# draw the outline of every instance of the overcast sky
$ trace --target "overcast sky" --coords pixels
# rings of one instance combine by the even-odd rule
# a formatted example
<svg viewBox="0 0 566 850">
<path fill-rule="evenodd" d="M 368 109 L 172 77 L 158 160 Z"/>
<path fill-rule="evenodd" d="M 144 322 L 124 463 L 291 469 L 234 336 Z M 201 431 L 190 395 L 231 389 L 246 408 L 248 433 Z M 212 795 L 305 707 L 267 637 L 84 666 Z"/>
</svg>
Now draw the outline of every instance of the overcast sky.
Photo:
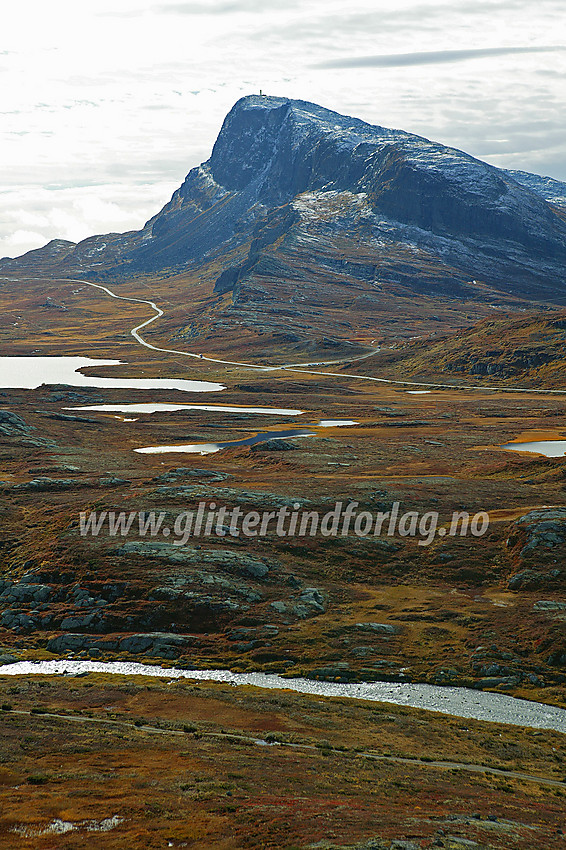
<svg viewBox="0 0 566 850">
<path fill-rule="evenodd" d="M 3 8 L 0 36 L 0 256 L 16 256 L 57 236 L 75 241 L 92 234 L 138 228 L 165 203 L 191 167 L 207 158 L 226 112 L 241 95 L 257 92 L 306 99 L 370 122 L 411 131 L 467 151 L 498 166 L 528 170 L 566 180 L 565 30 L 563 2 L 554 0 L 496 0 L 206 0 L 49 0 L 20 0 Z"/>
</svg>

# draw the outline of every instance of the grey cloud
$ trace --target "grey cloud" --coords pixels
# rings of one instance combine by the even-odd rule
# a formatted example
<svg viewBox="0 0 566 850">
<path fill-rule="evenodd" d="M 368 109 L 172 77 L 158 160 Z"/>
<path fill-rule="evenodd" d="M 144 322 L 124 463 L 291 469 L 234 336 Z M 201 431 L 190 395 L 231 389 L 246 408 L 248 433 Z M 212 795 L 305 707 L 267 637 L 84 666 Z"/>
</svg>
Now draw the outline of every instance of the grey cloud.
<svg viewBox="0 0 566 850">
<path fill-rule="evenodd" d="M 390 54 L 360 57 L 346 57 L 314 64 L 310 66 L 317 69 L 338 69 L 376 67 L 399 67 L 457 62 L 499 56 L 521 54 L 543 53 L 564 51 L 566 47 L 558 45 L 556 46 L 509 47 L 419 52 L 400 54 Z"/>
<path fill-rule="evenodd" d="M 510 15 L 530 14 L 533 0 L 480 0 L 463 8 L 453 3 L 415 0 L 396 8 L 392 4 L 386 8 L 371 11 L 353 12 L 345 7 L 340 13 L 318 12 L 314 3 L 312 13 L 298 16 L 291 22 L 275 29 L 271 26 L 258 30 L 253 36 L 280 41 L 285 38 L 299 39 L 312 38 L 319 46 L 323 38 L 333 39 L 333 43 L 345 43 L 349 37 L 356 38 L 369 32 L 380 34 L 391 32 L 395 34 L 416 32 L 424 33 L 457 28 L 465 21 L 476 26 L 483 16 L 491 23 L 495 20 L 507 21 Z M 554 15 L 561 23 L 563 8 L 553 0 L 539 0 L 538 12 L 542 19 L 545 15 L 550 22 Z"/>
<path fill-rule="evenodd" d="M 564 76 L 564 73 L 562 69 L 544 68 L 536 69 L 534 73 L 539 76 L 563 80 Z"/>
</svg>

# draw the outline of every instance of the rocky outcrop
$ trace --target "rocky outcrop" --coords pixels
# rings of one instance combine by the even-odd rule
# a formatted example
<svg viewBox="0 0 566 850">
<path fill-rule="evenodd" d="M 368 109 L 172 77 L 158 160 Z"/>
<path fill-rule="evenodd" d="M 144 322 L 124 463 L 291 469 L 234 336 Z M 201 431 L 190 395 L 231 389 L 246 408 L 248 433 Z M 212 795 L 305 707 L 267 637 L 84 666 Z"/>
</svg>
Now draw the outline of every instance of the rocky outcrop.
<svg viewBox="0 0 566 850">
<path fill-rule="evenodd" d="M 553 616 L 566 616 L 566 603 L 553 600 L 541 600 L 533 604 L 533 610 L 539 612 L 547 613 Z"/>
<path fill-rule="evenodd" d="M 303 507 L 309 503 L 305 499 L 287 497 L 265 491 L 250 491 L 232 488 L 201 487 L 196 486 L 159 487 L 154 492 L 158 498 L 190 500 L 197 503 L 201 500 L 212 500 L 229 505 L 249 505 L 265 509 L 287 507 L 297 509 L 295 506 Z"/>
<path fill-rule="evenodd" d="M 281 439 L 269 439 L 251 446 L 251 452 L 272 451 L 291 451 L 299 449 L 298 445 L 289 441 Z"/>
<path fill-rule="evenodd" d="M 379 635 L 391 636 L 397 634 L 398 628 L 392 624 L 386 624 L 371 622 L 365 623 L 358 623 L 355 628 L 360 631 L 367 632 Z"/>
<path fill-rule="evenodd" d="M 189 574 L 169 577 L 167 583 L 149 592 L 149 600 L 167 601 L 189 605 L 201 604 L 203 596 L 190 588 L 195 585 L 200 585 L 219 594 L 219 598 L 225 602 L 230 602 L 230 606 L 234 609 L 239 607 L 238 603 L 231 597 L 236 597 L 250 604 L 256 604 L 262 600 L 264 594 L 256 587 L 252 587 L 247 582 L 230 580 L 225 576 L 208 571 L 197 570 Z"/>
<path fill-rule="evenodd" d="M 118 652 L 173 660 L 177 658 L 193 644 L 193 638 L 169 633 L 147 633 L 149 634 L 115 635 L 100 637 L 91 635 L 77 634 L 65 634 L 52 637 L 47 644 L 47 651 L 54 653 L 77 652 L 86 651 L 95 657 L 99 654 L 109 652 Z"/>
<path fill-rule="evenodd" d="M 110 487 L 127 485 L 132 482 L 111 476 L 97 479 L 68 479 L 45 477 L 39 477 L 13 486 L 11 489 L 17 492 L 57 492 L 89 487 Z"/>
<path fill-rule="evenodd" d="M 41 438 L 36 436 L 37 432 L 35 427 L 28 424 L 18 415 L 8 410 L 0 410 L 0 441 L 4 442 L 7 440 L 16 442 L 28 446 L 40 448 L 56 448 L 56 443 L 49 439 Z"/>
<path fill-rule="evenodd" d="M 548 572 L 533 570 L 523 570 L 512 575 L 508 581 L 508 590 L 541 590 L 556 584 L 557 580 L 560 576 L 561 570 L 553 570 Z"/>
<path fill-rule="evenodd" d="M 45 602 L 52 596 L 52 589 L 49 585 L 26 583 L 18 583 L 2 582 L 4 588 L 0 594 L 0 605 L 9 605 L 15 602 L 26 602 L 38 604 Z"/>
<path fill-rule="evenodd" d="M 566 571 L 564 567 L 566 560 L 566 508 L 534 510 L 515 521 L 511 527 L 507 543 L 507 547 L 514 569 L 508 580 L 509 590 L 518 590 L 566 589 Z"/>
<path fill-rule="evenodd" d="M 225 480 L 230 477 L 228 474 L 212 470 L 207 470 L 194 468 L 179 467 L 170 470 L 152 479 L 152 483 L 167 484 L 172 484 L 181 482 L 187 479 L 193 479 L 198 481 L 217 482 Z"/>
<path fill-rule="evenodd" d="M 55 412 L 38 410 L 35 412 L 47 418 L 55 420 L 67 422 L 76 422 L 86 424 L 91 424 L 98 425 L 100 424 L 99 420 L 89 417 L 66 414 Z"/>
<path fill-rule="evenodd" d="M 74 580 L 72 572 L 66 575 L 58 572 L 47 577 L 42 573 L 29 572 L 17 579 L 0 579 L 0 624 L 5 628 L 16 631 L 35 631 L 48 629 L 56 626 L 66 630 L 80 628 L 103 631 L 107 628 L 104 612 L 105 608 L 120 599 L 124 592 L 125 586 L 109 582 L 97 582 L 95 587 L 89 588 L 82 586 Z"/>
<path fill-rule="evenodd" d="M 306 588 L 296 597 L 292 597 L 288 600 L 277 600 L 271 603 L 271 607 L 275 613 L 285 615 L 290 615 L 301 620 L 309 618 L 325 613 L 328 607 L 327 595 L 322 589 L 312 588 Z"/>
<path fill-rule="evenodd" d="M 37 429 L 32 426 L 28 425 L 20 416 L 8 410 L 0 410 L 0 435 L 12 437 L 16 437 L 30 434 Z"/>
<path fill-rule="evenodd" d="M 84 487 L 86 483 L 84 480 L 70 479 L 57 479 L 49 477 L 40 477 L 15 485 L 11 489 L 17 492 L 51 492 L 62 491 Z"/>
<path fill-rule="evenodd" d="M 270 567 L 265 561 L 243 553 L 215 549 L 205 550 L 165 543 L 132 541 L 126 543 L 117 550 L 117 554 L 122 556 L 135 555 L 150 558 L 162 559 L 171 563 L 190 566 L 201 566 L 212 567 L 259 579 L 263 579 L 267 577 Z"/>
</svg>

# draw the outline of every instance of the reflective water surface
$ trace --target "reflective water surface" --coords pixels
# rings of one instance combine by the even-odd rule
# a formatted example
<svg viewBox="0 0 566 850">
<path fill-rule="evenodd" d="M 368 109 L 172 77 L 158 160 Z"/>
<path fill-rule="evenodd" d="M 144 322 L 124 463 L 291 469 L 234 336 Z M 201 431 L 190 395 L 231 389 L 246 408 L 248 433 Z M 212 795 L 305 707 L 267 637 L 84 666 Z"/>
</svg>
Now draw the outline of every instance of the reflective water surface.
<svg viewBox="0 0 566 850">
<path fill-rule="evenodd" d="M 245 407 L 214 405 L 161 403 L 143 403 L 133 404 L 106 404 L 63 408 L 66 410 L 87 411 L 151 414 L 158 412 L 172 412 L 186 410 L 201 410 L 211 412 L 224 412 L 250 414 L 262 414 L 296 416 L 305 412 L 295 409 L 256 407 Z"/>
<path fill-rule="evenodd" d="M 140 448 L 133 450 L 138 453 L 149 454 L 158 454 L 178 452 L 181 453 L 194 453 L 203 455 L 217 452 L 225 448 L 231 448 L 241 446 L 248 446 L 274 439 L 291 437 L 295 438 L 300 437 L 317 436 L 313 431 L 292 429 L 291 430 L 263 432 L 241 440 L 218 443 L 205 443 L 182 445 L 166 445 Z"/>
<path fill-rule="evenodd" d="M 503 445 L 502 448 L 513 451 L 528 452 L 545 455 L 547 457 L 561 457 L 566 455 L 566 440 L 557 440 L 555 441 L 537 441 L 518 443 L 513 442 Z"/>
<path fill-rule="evenodd" d="M 169 390 L 177 390 L 189 392 L 217 392 L 225 389 L 224 385 L 212 382 L 162 378 L 110 378 L 85 375 L 77 370 L 88 367 L 125 365 L 121 360 L 98 360 L 82 357 L 0 357 L 0 388 L 35 389 L 42 385 L 61 384 L 76 387 L 93 387 L 102 389 Z"/>
<path fill-rule="evenodd" d="M 236 673 L 226 670 L 196 670 L 162 667 L 132 662 L 105 662 L 74 660 L 35 661 L 20 662 L 0 667 L 0 675 L 18 675 L 100 673 L 153 676 L 171 680 L 183 678 L 197 680 L 222 682 L 234 685 L 250 685 L 270 689 L 287 689 L 295 692 L 330 697 L 344 697 L 404 705 L 472 719 L 553 730 L 566 733 L 566 709 L 515 698 L 504 694 L 485 692 L 462 688 L 446 687 L 423 684 L 377 682 L 353 684 L 323 682 L 300 678 L 283 678 L 275 674 L 251 673 Z"/>
</svg>

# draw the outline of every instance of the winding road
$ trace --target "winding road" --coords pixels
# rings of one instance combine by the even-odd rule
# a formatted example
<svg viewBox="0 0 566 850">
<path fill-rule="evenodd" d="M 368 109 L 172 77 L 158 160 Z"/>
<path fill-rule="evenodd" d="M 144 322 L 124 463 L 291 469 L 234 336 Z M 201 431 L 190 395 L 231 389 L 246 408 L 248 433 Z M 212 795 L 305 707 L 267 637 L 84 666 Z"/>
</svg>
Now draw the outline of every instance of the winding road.
<svg viewBox="0 0 566 850">
<path fill-rule="evenodd" d="M 216 358 L 184 351 L 159 347 L 147 342 L 139 333 L 166 313 L 153 301 L 149 300 L 118 295 L 107 287 L 80 279 L 60 279 L 64 282 L 85 285 L 101 290 L 114 299 L 148 305 L 156 314 L 132 329 L 130 333 L 138 343 L 146 348 L 159 352 L 183 356 L 218 364 L 242 367 L 267 372 L 284 371 L 328 377 L 348 378 L 392 385 L 417 387 L 431 389 L 524 393 L 531 394 L 566 395 L 566 390 L 539 389 L 533 388 L 501 386 L 461 385 L 388 379 L 350 373 L 313 370 L 307 367 L 359 362 L 374 356 L 380 349 L 379 347 L 361 356 L 339 360 L 294 364 L 271 365 L 250 363 Z M 35 281 L 43 278 L 34 278 Z"/>
<path fill-rule="evenodd" d="M 155 315 L 131 330 L 130 333 L 139 344 L 154 351 L 184 356 L 199 360 L 226 365 L 231 365 L 264 371 L 274 371 L 298 367 L 320 365 L 334 365 L 368 359 L 381 349 L 377 348 L 359 357 L 321 362 L 294 364 L 287 364 L 280 366 L 274 366 L 262 365 L 216 358 L 190 352 L 159 347 L 152 344 L 143 339 L 139 332 L 166 314 L 154 301 L 118 295 L 107 287 L 83 280 L 65 279 L 65 282 L 87 285 L 103 291 L 114 299 L 135 303 L 141 303 L 149 306 L 155 311 Z"/>
</svg>

